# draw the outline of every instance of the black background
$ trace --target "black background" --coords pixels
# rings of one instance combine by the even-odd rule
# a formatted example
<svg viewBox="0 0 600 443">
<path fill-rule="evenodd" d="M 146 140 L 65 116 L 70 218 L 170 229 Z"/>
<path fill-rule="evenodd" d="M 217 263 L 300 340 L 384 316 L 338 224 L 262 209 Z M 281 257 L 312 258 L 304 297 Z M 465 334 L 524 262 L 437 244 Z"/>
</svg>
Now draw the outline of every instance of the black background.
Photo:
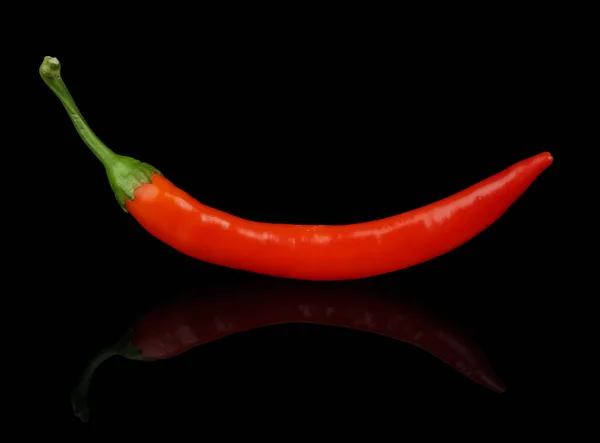
<svg viewBox="0 0 600 443">
<path fill-rule="evenodd" d="M 194 427 L 199 439 L 240 430 L 250 435 L 287 428 L 295 431 L 350 430 L 363 426 L 403 427 L 416 418 L 444 418 L 450 436 L 479 426 L 490 431 L 532 424 L 531 409 L 552 405 L 548 390 L 555 353 L 547 326 L 552 301 L 548 296 L 555 258 L 556 208 L 561 157 L 551 116 L 557 105 L 549 89 L 556 45 L 542 34 L 489 33 L 476 38 L 459 30 L 443 35 L 377 31 L 320 32 L 310 29 L 288 35 L 282 27 L 279 39 L 259 28 L 236 30 L 231 27 L 199 33 L 196 49 L 179 52 L 168 44 L 141 51 L 134 39 L 122 42 L 121 51 L 47 45 L 28 61 L 34 75 L 45 54 L 60 58 L 64 80 L 93 130 L 114 151 L 151 163 L 177 185 L 207 205 L 256 221 L 307 224 L 349 224 L 393 215 L 441 199 L 538 152 L 551 151 L 556 161 L 495 224 L 460 248 L 427 263 L 374 279 L 372 283 L 417 299 L 461 325 L 478 342 L 509 389 L 501 396 L 485 390 L 424 352 L 403 343 L 353 332 L 314 326 L 281 326 L 234 336 L 191 351 L 169 361 L 142 363 L 113 358 L 97 370 L 92 387 L 92 420 L 84 426 L 72 415 L 68 396 L 90 357 L 117 339 L 139 314 L 184 292 L 197 291 L 210 284 L 252 281 L 262 278 L 189 259 L 153 238 L 117 206 L 102 167 L 80 139 L 59 102 L 40 79 L 32 78 L 31 90 L 40 124 L 31 131 L 43 137 L 47 149 L 40 154 L 53 182 L 41 184 L 41 197 L 53 215 L 41 248 L 47 298 L 37 302 L 43 333 L 38 340 L 39 360 L 52 362 L 35 377 L 52 392 L 43 399 L 63 424 L 80 434 Z"/>
</svg>

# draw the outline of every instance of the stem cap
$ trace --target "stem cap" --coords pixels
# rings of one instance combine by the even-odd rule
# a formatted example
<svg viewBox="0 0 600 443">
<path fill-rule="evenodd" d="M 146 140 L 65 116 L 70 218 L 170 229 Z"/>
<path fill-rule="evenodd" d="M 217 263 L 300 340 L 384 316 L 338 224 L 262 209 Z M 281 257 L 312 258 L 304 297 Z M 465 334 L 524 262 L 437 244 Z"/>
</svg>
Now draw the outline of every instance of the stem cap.
<svg viewBox="0 0 600 443">
<path fill-rule="evenodd" d="M 134 200 L 135 192 L 138 188 L 144 184 L 151 183 L 153 174 L 160 174 L 159 170 L 148 164 L 127 156 L 116 155 L 113 159 L 105 165 L 106 171 L 110 185 L 119 204 L 124 211 L 128 212 L 125 206 L 126 201 L 130 200 Z"/>
</svg>

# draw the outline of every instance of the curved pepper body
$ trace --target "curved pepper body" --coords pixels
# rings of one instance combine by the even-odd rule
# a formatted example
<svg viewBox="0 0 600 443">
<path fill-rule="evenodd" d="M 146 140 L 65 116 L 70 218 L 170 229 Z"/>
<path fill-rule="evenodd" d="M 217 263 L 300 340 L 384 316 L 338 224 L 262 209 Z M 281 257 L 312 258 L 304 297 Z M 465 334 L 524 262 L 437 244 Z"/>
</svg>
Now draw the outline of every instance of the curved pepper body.
<svg viewBox="0 0 600 443">
<path fill-rule="evenodd" d="M 159 239 L 183 253 L 209 263 L 271 276 L 305 280 L 352 280 L 388 273 L 415 265 L 442 255 L 461 245 L 485 229 L 499 218 L 554 159 L 547 151 L 520 162 L 497 174 L 459 193 L 423 207 L 398 215 L 370 222 L 339 226 L 273 224 L 249 221 L 204 205 L 171 183 L 152 166 L 132 158 L 116 154 L 103 143 L 88 126 L 62 79 L 60 62 L 54 57 L 45 57 L 39 69 L 42 79 L 61 101 L 81 138 L 104 166 L 112 189 L 121 207 L 132 214 L 145 229 Z"/>
<path fill-rule="evenodd" d="M 135 191 L 135 198 L 125 203 L 127 209 L 145 229 L 160 240 L 187 255 L 209 263 L 271 276 L 305 280 L 347 280 L 365 278 L 395 271 L 425 262 L 448 252 L 463 244 L 494 223 L 526 190 L 542 171 L 552 163 L 553 159 L 549 153 L 544 152 L 516 164 L 460 192 L 439 201 L 405 213 L 374 221 L 347 225 L 315 226 L 263 223 L 246 220 L 204 205 L 174 185 L 160 174 L 153 175 L 151 183 L 144 184 Z"/>
</svg>

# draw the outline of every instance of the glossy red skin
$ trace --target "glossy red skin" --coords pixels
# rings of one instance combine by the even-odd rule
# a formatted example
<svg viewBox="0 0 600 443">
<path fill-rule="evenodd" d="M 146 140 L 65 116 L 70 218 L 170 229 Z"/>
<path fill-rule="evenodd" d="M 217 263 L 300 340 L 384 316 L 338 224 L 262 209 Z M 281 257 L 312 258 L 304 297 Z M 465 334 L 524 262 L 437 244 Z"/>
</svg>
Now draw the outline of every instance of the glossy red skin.
<svg viewBox="0 0 600 443">
<path fill-rule="evenodd" d="M 463 244 L 494 223 L 553 161 L 552 156 L 546 152 L 522 161 L 491 177 L 456 194 L 418 209 L 376 221 L 347 225 L 327 226 L 317 225 L 313 226 L 263 223 L 245 220 L 202 204 L 157 173 L 152 178 L 152 183 L 143 185 L 136 190 L 134 201 L 126 201 L 126 208 L 147 231 L 162 241 L 183 253 L 209 263 L 271 276 L 305 280 L 353 280 L 388 273 L 425 262 L 448 252 Z"/>
<path fill-rule="evenodd" d="M 495 374 L 483 352 L 471 339 L 448 324 L 435 319 L 432 315 L 399 297 L 384 297 L 371 292 L 346 289 L 340 291 L 307 289 L 303 290 L 276 289 L 270 290 L 237 289 L 237 294 L 220 294 L 210 297 L 194 298 L 158 310 L 143 317 L 135 325 L 132 342 L 142 359 L 165 359 L 173 357 L 198 346 L 238 333 L 268 326 L 293 323 L 308 323 L 348 328 L 393 338 L 418 347 L 440 359 L 480 385 L 499 393 L 505 390 L 504 384 Z"/>
</svg>

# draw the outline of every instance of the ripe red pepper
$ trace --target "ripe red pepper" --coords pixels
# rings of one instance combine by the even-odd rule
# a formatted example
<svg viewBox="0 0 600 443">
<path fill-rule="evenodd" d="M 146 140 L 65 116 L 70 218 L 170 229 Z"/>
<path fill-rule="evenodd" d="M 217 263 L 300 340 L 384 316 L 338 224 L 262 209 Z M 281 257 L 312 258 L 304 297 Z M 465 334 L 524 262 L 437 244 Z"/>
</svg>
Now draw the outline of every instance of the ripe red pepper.
<svg viewBox="0 0 600 443">
<path fill-rule="evenodd" d="M 435 317 L 431 312 L 400 294 L 389 294 L 371 288 L 349 287 L 327 287 L 253 284 L 246 283 L 228 287 L 204 288 L 202 296 L 186 297 L 141 316 L 131 329 L 117 344 L 102 351 L 91 361 L 73 395 L 72 402 L 74 413 L 84 421 L 88 420 L 87 394 L 93 372 L 107 358 L 118 355 L 135 360 L 147 361 L 171 358 L 198 346 L 238 333 L 272 325 L 295 323 L 306 323 L 348 328 L 393 338 L 418 347 L 438 358 L 473 381 L 498 393 L 505 392 L 505 386 L 494 372 L 483 352 L 472 339 L 450 324 Z"/>
<path fill-rule="evenodd" d="M 56 58 L 46 57 L 40 68 L 42 78 L 62 102 L 82 139 L 104 165 L 112 188 L 121 207 L 132 215 L 149 232 L 162 241 L 188 256 L 218 265 L 273 276 L 306 280 L 343 280 L 358 279 L 392 272 L 427 261 L 451 251 L 471 239 L 496 221 L 553 161 L 551 154 L 544 152 L 522 161 L 454 195 L 412 211 L 370 222 L 338 226 L 277 224 L 261 223 L 242 219 L 202 204 L 170 182 L 155 168 L 132 158 L 117 155 L 99 140 L 85 122 L 60 76 L 60 64 Z"/>
</svg>

